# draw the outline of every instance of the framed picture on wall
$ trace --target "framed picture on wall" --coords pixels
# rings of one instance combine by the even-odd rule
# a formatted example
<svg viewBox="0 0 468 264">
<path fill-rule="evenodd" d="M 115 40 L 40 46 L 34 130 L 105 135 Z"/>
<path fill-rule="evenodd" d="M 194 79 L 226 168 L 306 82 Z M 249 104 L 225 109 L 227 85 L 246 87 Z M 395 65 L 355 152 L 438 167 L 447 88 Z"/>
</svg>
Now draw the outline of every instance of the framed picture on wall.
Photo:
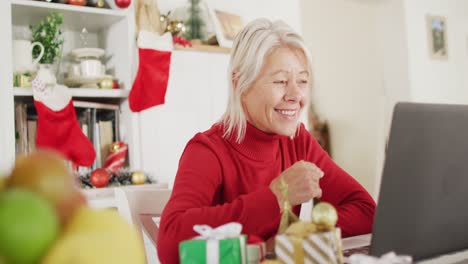
<svg viewBox="0 0 468 264">
<path fill-rule="evenodd" d="M 241 16 L 231 11 L 222 10 L 210 4 L 209 1 L 206 1 L 208 11 L 213 22 L 214 29 L 215 33 L 219 46 L 231 48 L 233 43 L 234 38 L 239 31 L 243 28 L 244 24 Z"/>
<path fill-rule="evenodd" d="M 447 23 L 445 18 L 441 16 L 436 16 L 428 15 L 426 18 L 428 38 L 428 45 L 429 49 L 430 57 L 434 59 L 446 60 L 448 57 L 447 34 Z"/>
</svg>

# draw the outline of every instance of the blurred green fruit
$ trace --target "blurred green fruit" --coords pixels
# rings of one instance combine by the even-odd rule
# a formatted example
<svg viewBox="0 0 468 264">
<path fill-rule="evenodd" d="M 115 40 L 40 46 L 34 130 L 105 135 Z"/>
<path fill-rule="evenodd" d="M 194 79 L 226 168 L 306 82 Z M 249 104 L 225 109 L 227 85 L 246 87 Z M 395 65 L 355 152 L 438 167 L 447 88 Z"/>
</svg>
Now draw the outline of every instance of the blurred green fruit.
<svg viewBox="0 0 468 264">
<path fill-rule="evenodd" d="M 13 188 L 4 192 L 0 193 L 0 256 L 3 256 L 7 263 L 13 263 L 22 264 L 37 263 L 55 240 L 58 234 L 59 228 L 58 218 L 53 208 L 44 198 L 39 195 L 27 190 L 17 189 Z"/>
</svg>

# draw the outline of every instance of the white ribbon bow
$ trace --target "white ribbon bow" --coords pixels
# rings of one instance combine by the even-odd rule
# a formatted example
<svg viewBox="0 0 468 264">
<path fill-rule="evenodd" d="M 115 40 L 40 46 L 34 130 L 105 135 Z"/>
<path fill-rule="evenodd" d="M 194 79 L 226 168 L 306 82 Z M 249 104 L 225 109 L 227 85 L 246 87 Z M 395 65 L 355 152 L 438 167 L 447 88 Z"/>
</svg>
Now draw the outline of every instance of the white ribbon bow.
<svg viewBox="0 0 468 264">
<path fill-rule="evenodd" d="M 240 223 L 232 222 L 220 226 L 216 228 L 213 228 L 207 225 L 196 225 L 193 227 L 194 231 L 201 235 L 200 236 L 196 238 L 205 239 L 222 239 L 236 237 L 240 235 L 241 235 L 242 226 Z"/>
<path fill-rule="evenodd" d="M 241 235 L 242 227 L 241 223 L 232 222 L 223 225 L 216 228 L 213 228 L 207 225 L 194 225 L 193 230 L 201 235 L 195 238 L 200 239 L 206 240 L 206 258 L 207 264 L 219 264 L 219 240 L 223 239 L 239 237 Z M 245 253 L 246 244 L 245 237 L 240 237 L 239 240 L 241 244 L 241 257 L 242 263 L 246 263 L 246 251 Z"/>
</svg>

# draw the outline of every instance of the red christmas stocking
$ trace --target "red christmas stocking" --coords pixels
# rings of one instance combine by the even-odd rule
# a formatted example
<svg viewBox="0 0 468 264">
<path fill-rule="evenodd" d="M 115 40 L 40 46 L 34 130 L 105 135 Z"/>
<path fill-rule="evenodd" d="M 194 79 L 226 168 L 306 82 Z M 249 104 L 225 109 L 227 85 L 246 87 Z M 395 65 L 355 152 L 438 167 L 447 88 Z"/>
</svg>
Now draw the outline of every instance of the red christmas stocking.
<svg viewBox="0 0 468 264">
<path fill-rule="evenodd" d="M 169 76 L 170 65 L 172 50 L 172 38 L 170 33 L 168 32 L 160 36 L 154 33 L 147 31 L 140 31 L 138 38 L 139 56 L 139 68 L 129 96 L 129 105 L 131 110 L 135 112 L 139 112 L 148 108 L 165 103 L 165 97 Z"/>
<path fill-rule="evenodd" d="M 34 99 L 34 103 L 38 116 L 37 131 L 36 146 L 40 148 L 50 148 L 58 151 L 75 164 L 82 166 L 91 166 L 95 159 L 96 155 L 92 144 L 88 138 L 84 135 L 78 122 L 72 100 L 67 87 L 60 85 L 47 85 L 38 76 L 32 82 Z"/>
</svg>

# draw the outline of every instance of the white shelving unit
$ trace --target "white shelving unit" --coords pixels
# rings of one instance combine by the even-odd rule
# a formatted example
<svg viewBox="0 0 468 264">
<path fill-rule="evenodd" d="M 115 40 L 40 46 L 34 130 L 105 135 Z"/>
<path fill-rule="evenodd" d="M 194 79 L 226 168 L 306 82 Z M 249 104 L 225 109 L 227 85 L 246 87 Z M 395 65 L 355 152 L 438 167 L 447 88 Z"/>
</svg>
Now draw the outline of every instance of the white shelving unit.
<svg viewBox="0 0 468 264">
<path fill-rule="evenodd" d="M 119 98 L 123 99 L 123 100 L 127 98 L 130 92 L 129 90 L 121 89 L 107 89 L 85 88 L 70 88 L 71 96 L 74 97 L 97 98 Z M 15 98 L 22 97 L 32 97 L 32 89 L 28 88 L 24 88 L 14 87 L 13 92 Z"/>
<path fill-rule="evenodd" d="M 65 22 L 68 28 L 80 30 L 83 26 L 89 29 L 88 30 L 93 31 L 112 26 L 121 20 L 125 20 L 128 16 L 127 9 L 119 10 L 70 5 L 66 4 L 52 3 L 40 1 L 24 0 L 11 0 L 13 25 L 36 23 L 40 19 L 46 16 L 50 12 L 61 12 L 67 20 Z"/>
<path fill-rule="evenodd" d="M 104 60 L 108 73 L 119 79 L 120 89 L 69 88 L 73 98 L 77 98 L 104 103 L 108 102 L 119 103 L 121 112 L 119 121 L 121 139 L 129 144 L 129 155 L 130 169 L 135 170 L 140 169 L 140 164 L 139 115 L 131 112 L 128 106 L 128 96 L 133 81 L 135 52 L 135 26 L 133 5 L 126 9 L 112 9 L 76 6 L 65 4 L 28 0 L 0 0 L 0 7 L 0 65 L 0 176 L 8 173 L 14 162 L 15 156 L 14 101 L 32 100 L 32 89 L 13 87 L 13 71 L 14 59 L 12 55 L 12 48 L 13 39 L 18 38 L 15 34 L 22 31 L 30 25 L 36 24 L 52 12 L 62 13 L 64 19 L 63 30 L 64 44 L 62 52 L 62 59 L 59 64 L 59 70 L 58 79 L 60 84 L 70 60 L 67 54 L 73 49 L 81 47 L 80 33 L 84 27 L 88 32 L 88 47 L 95 47 L 104 49 L 106 53 Z"/>
</svg>

